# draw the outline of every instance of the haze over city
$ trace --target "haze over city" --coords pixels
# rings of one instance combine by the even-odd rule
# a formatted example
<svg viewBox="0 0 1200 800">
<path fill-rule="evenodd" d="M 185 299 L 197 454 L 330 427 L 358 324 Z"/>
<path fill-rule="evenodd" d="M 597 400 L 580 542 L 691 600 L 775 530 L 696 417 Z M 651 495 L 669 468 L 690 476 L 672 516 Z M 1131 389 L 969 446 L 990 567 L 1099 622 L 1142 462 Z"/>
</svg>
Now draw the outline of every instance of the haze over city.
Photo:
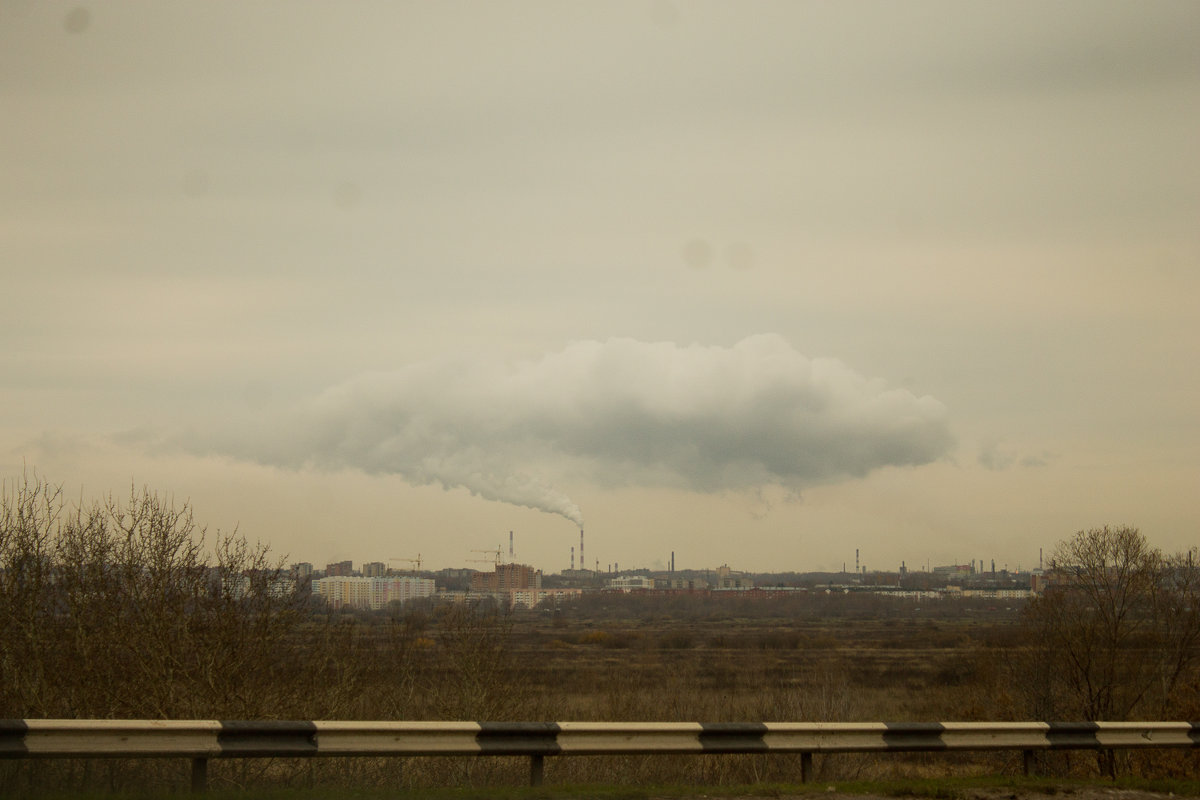
<svg viewBox="0 0 1200 800">
<path fill-rule="evenodd" d="M 200 523 L 268 542 L 279 556 L 316 563 L 417 557 L 430 569 L 460 565 L 515 533 L 516 560 L 557 572 L 585 527 L 589 565 L 663 568 L 674 551 L 679 569 L 838 570 L 860 549 L 867 569 L 987 560 L 1016 569 L 1079 528 L 1133 524 L 1164 551 L 1195 546 L 1200 514 L 1200 226 L 1200 6 L 1192 2 L 832 3 L 192 3 L 49 4 L 0 0 L 0 327 L 0 473 L 7 482 L 35 469 L 76 499 L 147 486 L 193 504 Z"/>
</svg>

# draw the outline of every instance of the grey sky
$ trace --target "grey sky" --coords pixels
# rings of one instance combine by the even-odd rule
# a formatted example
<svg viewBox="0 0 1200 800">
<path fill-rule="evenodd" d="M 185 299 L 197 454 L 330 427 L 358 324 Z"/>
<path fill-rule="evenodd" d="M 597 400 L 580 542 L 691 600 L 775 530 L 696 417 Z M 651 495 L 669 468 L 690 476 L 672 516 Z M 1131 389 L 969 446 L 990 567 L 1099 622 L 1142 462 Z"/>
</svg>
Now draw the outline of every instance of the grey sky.
<svg viewBox="0 0 1200 800">
<path fill-rule="evenodd" d="M 360 3 L 40 4 L 0 0 L 0 335 L 0 467 L 10 476 L 25 463 L 90 494 L 142 481 L 192 499 L 212 526 L 242 530 L 306 560 L 427 555 L 435 565 L 455 564 L 515 528 L 527 559 L 552 570 L 565 565 L 571 522 L 437 485 L 416 474 L 366 474 L 361 458 L 323 459 L 310 436 L 285 436 L 292 456 L 274 460 L 250 446 L 282 431 L 320 397 L 388 375 L 402 408 L 413 409 L 411 377 L 438 364 L 459 364 L 446 396 L 462 405 L 440 459 L 491 445 L 492 469 L 555 488 L 583 510 L 593 552 L 606 562 L 651 563 L 676 549 L 684 566 L 837 567 L 857 544 L 877 566 L 986 557 L 1029 566 L 1038 548 L 1084 526 L 1128 522 L 1168 549 L 1194 544 L 1200 515 L 1200 328 L 1194 306 L 1200 293 L 1200 8 L 1182 3 Z M 628 460 L 632 442 L 671 462 L 698 438 L 694 429 L 640 415 L 612 439 L 597 433 L 613 422 L 548 370 L 509 407 L 515 426 L 468 443 L 461 424 L 497 402 L 485 379 L 625 340 L 628 367 L 650 352 L 734 353 L 739 342 L 765 333 L 795 360 L 832 359 L 855 377 L 942 407 L 940 443 L 916 458 L 868 458 L 870 470 L 762 471 L 761 480 L 691 481 L 686 469 L 612 471 L 615 463 L 567 440 L 593 435 Z M 815 448 L 778 436 L 737 438 L 736 414 L 704 431 L 727 442 L 736 459 L 778 463 L 789 446 L 808 464 Z M 580 426 L 539 435 L 535 449 L 517 428 L 536 419 L 535 398 L 572 396 Z M 661 391 L 667 367 L 630 377 L 629 395 L 645 399 Z M 388 418 L 348 405 L 342 420 Z"/>
</svg>

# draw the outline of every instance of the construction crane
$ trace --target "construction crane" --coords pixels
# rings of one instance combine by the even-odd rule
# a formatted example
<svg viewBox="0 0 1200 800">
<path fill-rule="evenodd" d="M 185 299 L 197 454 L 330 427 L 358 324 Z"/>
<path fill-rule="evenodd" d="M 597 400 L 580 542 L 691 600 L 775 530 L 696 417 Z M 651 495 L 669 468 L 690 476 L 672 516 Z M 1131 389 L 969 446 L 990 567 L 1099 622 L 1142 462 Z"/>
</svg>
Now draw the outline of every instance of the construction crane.
<svg viewBox="0 0 1200 800">
<path fill-rule="evenodd" d="M 502 555 L 502 550 L 499 545 L 493 550 L 486 550 L 474 549 L 470 552 L 479 553 L 484 553 L 489 554 L 492 558 L 488 559 L 497 566 L 501 565 Z M 481 562 L 483 560 L 472 560 Z"/>
<path fill-rule="evenodd" d="M 418 556 L 414 559 L 406 558 L 389 558 L 389 562 L 399 562 L 415 564 L 415 569 L 410 569 L 409 572 L 420 572 L 422 561 L 421 556 L 418 552 Z"/>
</svg>

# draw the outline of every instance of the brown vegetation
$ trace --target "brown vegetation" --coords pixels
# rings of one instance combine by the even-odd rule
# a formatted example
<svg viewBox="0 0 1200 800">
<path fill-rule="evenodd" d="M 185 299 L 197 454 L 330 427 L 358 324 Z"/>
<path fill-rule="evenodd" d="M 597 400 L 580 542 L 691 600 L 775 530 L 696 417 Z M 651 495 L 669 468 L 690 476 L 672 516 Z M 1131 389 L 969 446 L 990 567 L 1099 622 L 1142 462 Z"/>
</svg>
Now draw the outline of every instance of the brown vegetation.
<svg viewBox="0 0 1200 800">
<path fill-rule="evenodd" d="M 913 602 L 817 592 L 756 602 L 704 594 L 669 597 L 594 595 L 575 605 L 512 613 L 490 606 L 417 603 L 382 614 L 334 614 L 278 587 L 281 563 L 238 535 L 210 535 L 196 526 L 189 511 L 145 490 L 85 507 L 68 508 L 58 488 L 33 478 L 6 489 L 0 508 L 0 717 L 747 721 L 968 720 L 1086 718 L 1078 681 L 1090 686 L 1091 673 L 1074 674 L 1062 660 L 1071 644 L 1064 614 L 1063 592 L 1023 608 L 978 601 Z M 1197 715 L 1196 625 L 1190 573 L 1178 561 L 1159 559 L 1171 581 L 1136 585 L 1156 588 L 1119 615 L 1136 626 L 1104 640 L 1116 654 L 1093 647 L 1114 698 L 1136 691 L 1138 702 L 1100 708 L 1159 718 L 1186 719 Z M 239 785 L 258 782 L 414 785 L 524 781 L 528 766 L 521 759 L 275 760 L 214 763 L 213 782 Z M 547 769 L 547 780 L 711 783 L 798 779 L 798 757 L 782 756 L 556 758 Z M 43 785 L 185 783 L 183 763 L 9 762 L 0 765 L 0 790 Z M 858 777 L 1015 771 L 1019 753 L 891 756 L 832 756 L 818 760 L 819 776 Z M 1101 768 L 1185 775 L 1197 765 L 1191 754 L 1125 755 Z M 1077 753 L 1045 762 L 1044 770 L 1096 771 L 1096 760 Z"/>
</svg>

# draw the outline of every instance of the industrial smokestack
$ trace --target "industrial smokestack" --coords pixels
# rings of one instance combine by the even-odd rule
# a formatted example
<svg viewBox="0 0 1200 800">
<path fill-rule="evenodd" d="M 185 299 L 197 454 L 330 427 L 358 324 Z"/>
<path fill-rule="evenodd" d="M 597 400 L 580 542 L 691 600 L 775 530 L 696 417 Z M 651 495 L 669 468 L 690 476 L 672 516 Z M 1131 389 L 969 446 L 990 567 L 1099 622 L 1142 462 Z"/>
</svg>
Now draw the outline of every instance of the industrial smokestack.
<svg viewBox="0 0 1200 800">
<path fill-rule="evenodd" d="M 675 569 L 675 552 L 671 550 L 670 567 L 670 572 L 674 573 Z"/>
<path fill-rule="evenodd" d="M 509 537 L 509 551 L 510 561 L 512 561 L 514 556 L 513 531 L 510 530 Z"/>
<path fill-rule="evenodd" d="M 579 561 L 581 570 L 586 570 L 586 563 L 584 551 L 584 533 L 583 529 L 580 529 Z"/>
<path fill-rule="evenodd" d="M 573 545 L 571 548 L 571 555 L 570 568 L 573 573 L 575 566 L 575 549 Z"/>
<path fill-rule="evenodd" d="M 856 566 L 855 570 L 856 574 L 860 573 L 860 569 L 859 550 L 860 549 L 856 548 L 856 556 L 855 560 Z"/>
</svg>

